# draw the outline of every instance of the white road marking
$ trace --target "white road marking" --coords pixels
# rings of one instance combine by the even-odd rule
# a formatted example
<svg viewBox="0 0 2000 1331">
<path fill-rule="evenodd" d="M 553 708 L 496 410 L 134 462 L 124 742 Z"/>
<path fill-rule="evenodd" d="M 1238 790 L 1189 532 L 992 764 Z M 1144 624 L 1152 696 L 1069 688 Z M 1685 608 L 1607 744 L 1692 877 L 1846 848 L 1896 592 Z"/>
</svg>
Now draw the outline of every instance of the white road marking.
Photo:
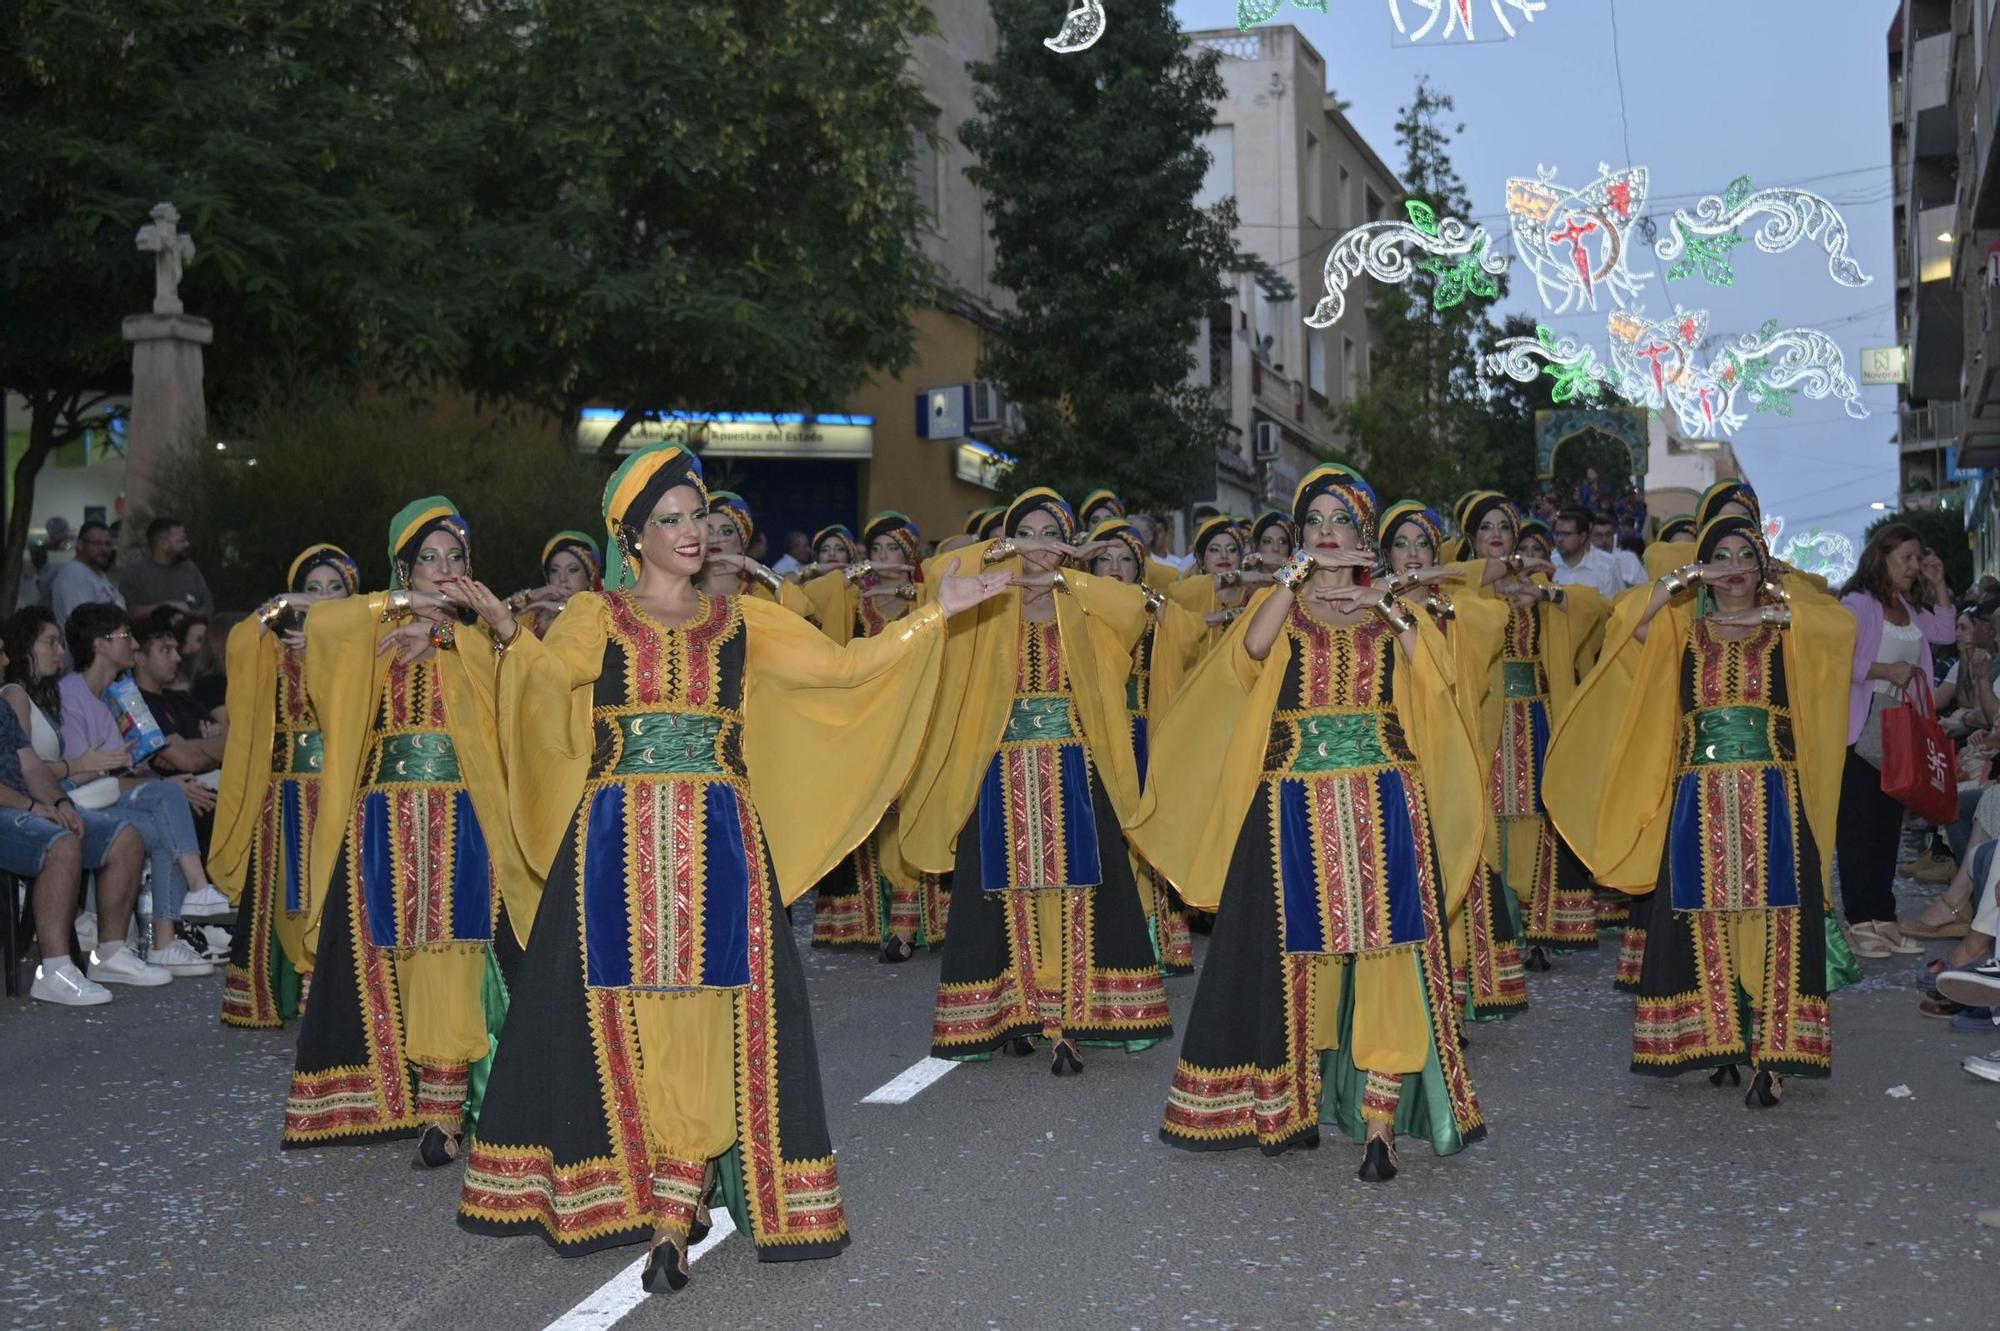
<svg viewBox="0 0 2000 1331">
<path fill-rule="evenodd" d="M 928 1056 L 863 1098 L 862 1104 L 899 1104 L 907 1102 L 958 1066 L 957 1062 Z"/>
<path fill-rule="evenodd" d="M 645 1259 L 643 1254 L 549 1325 L 544 1331 L 606 1331 L 648 1300 L 649 1296 L 639 1282 Z M 712 1209 L 713 1228 L 708 1236 L 690 1249 L 688 1261 L 691 1266 L 736 1231 L 731 1217 L 718 1198 Z"/>
</svg>

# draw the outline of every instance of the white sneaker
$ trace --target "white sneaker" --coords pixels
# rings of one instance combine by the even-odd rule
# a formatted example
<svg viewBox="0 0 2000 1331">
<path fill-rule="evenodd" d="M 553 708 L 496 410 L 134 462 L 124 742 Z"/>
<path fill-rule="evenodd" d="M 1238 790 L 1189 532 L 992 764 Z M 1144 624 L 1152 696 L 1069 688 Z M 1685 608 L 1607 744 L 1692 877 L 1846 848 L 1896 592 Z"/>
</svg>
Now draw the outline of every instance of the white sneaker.
<svg viewBox="0 0 2000 1331">
<path fill-rule="evenodd" d="M 106 955 L 92 951 L 88 978 L 101 983 L 120 983 L 143 987 L 156 987 L 168 984 L 173 977 L 170 971 L 143 962 L 130 948 L 120 947 Z"/>
<path fill-rule="evenodd" d="M 206 886 L 190 892 L 184 897 L 180 918 L 187 920 L 228 919 L 235 915 L 235 909 L 221 893 L 212 886 Z"/>
<path fill-rule="evenodd" d="M 86 955 L 95 950 L 98 942 L 97 919 L 95 912 L 86 911 L 78 915 L 75 921 L 74 928 L 81 949 Z"/>
<path fill-rule="evenodd" d="M 146 960 L 147 965 L 164 970 L 175 977 L 193 977 L 210 975 L 215 967 L 199 954 L 182 938 L 175 937 L 169 944 L 153 948 Z"/>
<path fill-rule="evenodd" d="M 211 961 L 222 961 L 227 959 L 232 945 L 232 935 L 229 930 L 211 925 L 196 926 L 203 943 L 195 949 Z"/>
<path fill-rule="evenodd" d="M 67 1006 L 94 1006 L 111 1002 L 113 996 L 108 990 L 83 975 L 67 956 L 37 966 L 30 992 L 31 999 Z"/>
<path fill-rule="evenodd" d="M 1964 1057 L 1961 1065 L 1964 1071 L 1976 1077 L 1992 1082 L 2000 1083 L 2000 1048 L 1984 1056 L 1975 1055 Z"/>
</svg>

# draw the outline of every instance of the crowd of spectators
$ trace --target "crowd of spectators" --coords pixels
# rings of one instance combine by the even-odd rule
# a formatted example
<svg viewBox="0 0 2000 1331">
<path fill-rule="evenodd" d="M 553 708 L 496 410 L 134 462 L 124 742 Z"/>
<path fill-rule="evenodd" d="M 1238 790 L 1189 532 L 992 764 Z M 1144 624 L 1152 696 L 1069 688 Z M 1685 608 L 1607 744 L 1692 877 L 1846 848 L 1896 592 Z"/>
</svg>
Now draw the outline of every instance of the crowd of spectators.
<svg viewBox="0 0 2000 1331">
<path fill-rule="evenodd" d="M 221 679 L 207 645 L 213 602 L 181 521 L 164 517 L 149 524 L 145 552 L 119 566 L 115 531 L 101 521 L 85 521 L 72 538 L 67 521 L 52 517 L 20 586 L 20 604 L 0 629 L 0 872 L 26 884 L 41 958 L 29 993 L 45 1002 L 84 1007 L 111 1001 L 110 985 L 153 987 L 211 972 L 228 943 L 227 932 L 202 921 L 226 921 L 234 911 L 208 878 L 204 860 L 226 732 Z"/>
</svg>

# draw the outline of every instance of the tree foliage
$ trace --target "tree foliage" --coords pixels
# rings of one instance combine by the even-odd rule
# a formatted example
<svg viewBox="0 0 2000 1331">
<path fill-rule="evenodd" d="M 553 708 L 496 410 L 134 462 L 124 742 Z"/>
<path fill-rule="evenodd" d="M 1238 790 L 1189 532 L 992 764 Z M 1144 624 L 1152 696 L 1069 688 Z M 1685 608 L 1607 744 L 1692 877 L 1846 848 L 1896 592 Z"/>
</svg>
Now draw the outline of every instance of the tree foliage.
<svg viewBox="0 0 2000 1331">
<path fill-rule="evenodd" d="M 1234 203 L 1204 210 L 1195 204 L 1210 159 L 1201 144 L 1223 90 L 1215 54 L 1189 46 L 1166 0 L 1147 0 L 1118 9 L 1115 39 L 1056 59 L 1042 46 L 1054 12 L 1041 0 L 994 0 L 1000 47 L 993 63 L 973 65 L 979 117 L 963 126 L 962 139 L 977 159 L 967 175 L 986 191 L 996 250 L 994 278 L 1014 299 L 986 353 L 981 373 L 999 381 L 1026 416 L 1012 483 L 1049 484 L 1068 494 L 1109 484 L 1135 503 L 1177 507 L 1212 487 L 1216 450 L 1227 438 L 1227 415 L 1206 389 L 1192 384 L 1194 330 L 1210 306 L 1228 295 L 1221 274 L 1234 263 Z"/>
<path fill-rule="evenodd" d="M 199 248 L 182 285 L 187 308 L 216 325 L 206 369 L 213 414 L 227 420 L 280 387 L 304 400 L 363 387 L 457 388 L 490 403 L 526 403 L 569 425 L 587 399 L 613 400 L 640 414 L 672 408 L 818 408 L 838 403 L 872 368 L 900 368 L 913 348 L 909 312 L 930 290 L 908 162 L 923 100 L 906 72 L 911 38 L 931 23 L 924 0 L 490 0 L 473 6 L 446 0 L 20 0 L 0 12 L 0 150 L 8 185 L 0 194 L 0 381 L 29 402 L 30 447 L 16 474 L 0 597 L 12 595 L 39 467 L 130 374 L 119 320 L 149 305 L 151 263 L 132 243 L 154 202 L 175 202 Z"/>
<path fill-rule="evenodd" d="M 1341 411 L 1344 430 L 1364 454 L 1360 461 L 1377 491 L 1386 496 L 1422 497 L 1443 505 L 1465 489 L 1519 476 L 1519 433 L 1524 415 L 1532 483 L 1533 386 L 1501 386 L 1498 409 L 1514 418 L 1504 443 L 1493 438 L 1495 404 L 1478 381 L 1478 355 L 1497 336 L 1483 300 L 1474 297 L 1440 311 L 1434 301 L 1440 274 L 1421 270 L 1407 284 L 1376 284 L 1368 309 L 1374 349 L 1369 384 Z M 1403 107 L 1395 129 L 1406 158 L 1402 174 L 1407 199 L 1422 201 L 1440 216 L 1469 217 L 1473 206 L 1449 156 L 1450 139 L 1464 127 L 1446 125 L 1454 101 L 1420 75 L 1411 104 Z M 1505 276 L 1498 279 L 1501 298 L 1506 294 Z"/>
</svg>

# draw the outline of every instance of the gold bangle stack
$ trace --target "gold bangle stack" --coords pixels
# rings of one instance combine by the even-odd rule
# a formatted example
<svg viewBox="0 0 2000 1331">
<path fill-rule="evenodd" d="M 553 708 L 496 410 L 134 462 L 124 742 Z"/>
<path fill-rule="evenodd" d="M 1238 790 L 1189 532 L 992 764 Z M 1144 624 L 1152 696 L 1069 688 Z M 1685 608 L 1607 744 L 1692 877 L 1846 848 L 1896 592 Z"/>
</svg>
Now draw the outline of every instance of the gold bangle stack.
<svg viewBox="0 0 2000 1331">
<path fill-rule="evenodd" d="M 995 542 L 988 547 L 983 557 L 983 563 L 989 565 L 1000 562 L 1015 555 L 1016 549 L 1013 542 L 1009 539 L 1004 538 Z"/>
<path fill-rule="evenodd" d="M 784 583 L 783 578 L 771 570 L 761 566 L 755 566 L 752 571 L 751 576 L 767 588 L 775 596 L 781 593 Z"/>
<path fill-rule="evenodd" d="M 1385 594 L 1383 599 L 1373 604 L 1373 609 L 1399 634 L 1413 630 L 1416 626 L 1416 619 L 1400 606 L 1392 595 Z"/>
<path fill-rule="evenodd" d="M 1698 581 L 1699 564 L 1687 564 L 1674 569 L 1662 576 L 1661 583 L 1667 590 L 1670 596 L 1677 597 L 1685 592 Z"/>
<path fill-rule="evenodd" d="M 409 616 L 413 613 L 412 599 L 409 591 L 399 589 L 388 593 L 382 618 L 385 623 Z"/>
</svg>

